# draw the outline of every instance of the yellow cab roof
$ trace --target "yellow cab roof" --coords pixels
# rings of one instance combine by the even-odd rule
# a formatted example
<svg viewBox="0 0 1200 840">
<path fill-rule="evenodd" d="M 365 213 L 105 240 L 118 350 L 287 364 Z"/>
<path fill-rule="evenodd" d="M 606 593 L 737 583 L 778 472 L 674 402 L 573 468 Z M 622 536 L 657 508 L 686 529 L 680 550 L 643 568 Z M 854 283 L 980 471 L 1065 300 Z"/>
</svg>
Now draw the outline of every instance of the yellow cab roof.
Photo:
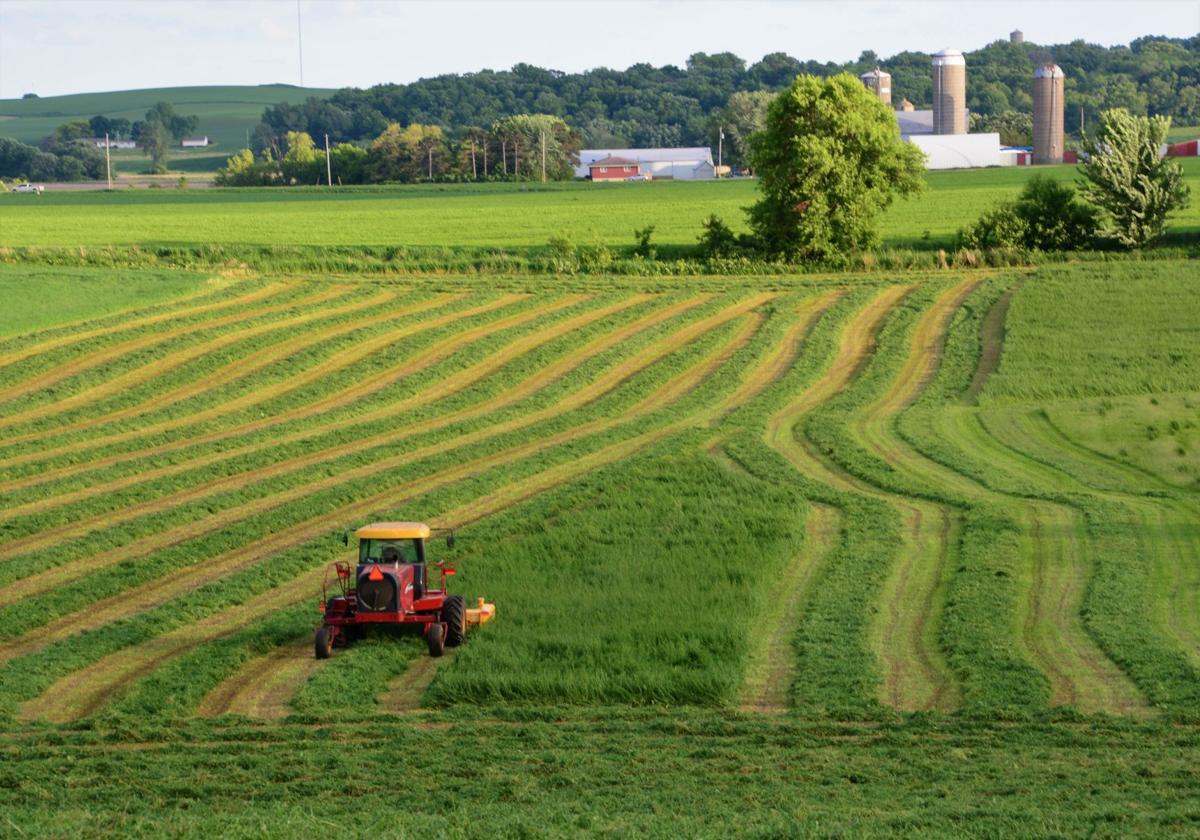
<svg viewBox="0 0 1200 840">
<path fill-rule="evenodd" d="M 356 538 L 361 539 L 429 539 L 431 531 L 427 524 L 416 522 L 381 522 L 369 524 L 359 528 L 356 532 Z"/>
</svg>

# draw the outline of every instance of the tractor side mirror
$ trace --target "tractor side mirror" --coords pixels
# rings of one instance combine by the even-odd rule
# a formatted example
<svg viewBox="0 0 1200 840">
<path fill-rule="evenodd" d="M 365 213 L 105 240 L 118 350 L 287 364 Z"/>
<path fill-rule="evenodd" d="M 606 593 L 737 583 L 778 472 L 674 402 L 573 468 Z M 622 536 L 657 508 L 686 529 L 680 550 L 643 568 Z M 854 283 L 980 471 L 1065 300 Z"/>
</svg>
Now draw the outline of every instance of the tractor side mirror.
<svg viewBox="0 0 1200 840">
<path fill-rule="evenodd" d="M 349 543 L 349 531 L 344 531 L 343 536 L 343 545 L 348 547 Z"/>
<path fill-rule="evenodd" d="M 448 549 L 453 549 L 455 544 L 455 537 L 453 532 L 450 532 L 446 539 L 446 544 Z"/>
</svg>

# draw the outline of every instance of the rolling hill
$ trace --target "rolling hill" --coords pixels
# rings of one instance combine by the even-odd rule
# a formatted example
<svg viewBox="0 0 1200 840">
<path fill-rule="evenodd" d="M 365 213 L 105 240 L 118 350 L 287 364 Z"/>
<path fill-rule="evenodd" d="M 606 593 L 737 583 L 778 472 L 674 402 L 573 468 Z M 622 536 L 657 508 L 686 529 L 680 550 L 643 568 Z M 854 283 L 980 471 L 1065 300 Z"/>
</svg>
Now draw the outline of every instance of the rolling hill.
<svg viewBox="0 0 1200 840">
<path fill-rule="evenodd" d="M 282 84 L 251 86 L 216 86 L 160 88 L 94 93 L 86 93 L 31 99 L 0 99 L 0 135 L 31 143 L 40 140 L 61 124 L 72 119 L 85 119 L 98 114 L 135 120 L 143 117 L 146 111 L 159 101 L 169 101 L 180 113 L 199 115 L 199 133 L 208 135 L 223 152 L 244 146 L 246 133 L 260 121 L 264 107 L 281 102 L 298 103 L 311 96 L 326 97 L 333 93 L 332 89 L 304 88 Z"/>
</svg>

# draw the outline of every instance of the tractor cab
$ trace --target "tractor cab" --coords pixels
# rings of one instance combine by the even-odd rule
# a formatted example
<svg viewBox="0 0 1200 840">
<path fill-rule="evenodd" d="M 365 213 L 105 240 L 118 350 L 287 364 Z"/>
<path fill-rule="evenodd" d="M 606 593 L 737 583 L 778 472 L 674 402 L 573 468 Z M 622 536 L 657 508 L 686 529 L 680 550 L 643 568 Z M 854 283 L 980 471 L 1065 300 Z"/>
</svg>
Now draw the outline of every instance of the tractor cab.
<svg viewBox="0 0 1200 840">
<path fill-rule="evenodd" d="M 383 522 L 364 526 L 356 530 L 357 548 L 356 563 L 338 562 L 331 565 L 334 580 L 327 574 L 322 593 L 322 625 L 317 629 L 315 641 L 317 658 L 328 658 L 335 644 L 345 646 L 361 634 L 367 625 L 418 628 L 427 638 L 431 655 L 439 656 L 445 646 L 455 647 L 464 640 L 467 627 L 484 623 L 494 616 L 495 606 L 479 598 L 478 606 L 468 609 L 462 596 L 448 594 L 447 579 L 456 574 L 453 565 L 443 562 L 429 563 L 425 549 L 432 529 L 422 522 Z M 435 588 L 430 586 L 430 564 L 440 577 Z M 447 547 L 454 547 L 453 533 L 447 537 Z M 330 598 L 331 582 L 337 587 Z"/>
</svg>

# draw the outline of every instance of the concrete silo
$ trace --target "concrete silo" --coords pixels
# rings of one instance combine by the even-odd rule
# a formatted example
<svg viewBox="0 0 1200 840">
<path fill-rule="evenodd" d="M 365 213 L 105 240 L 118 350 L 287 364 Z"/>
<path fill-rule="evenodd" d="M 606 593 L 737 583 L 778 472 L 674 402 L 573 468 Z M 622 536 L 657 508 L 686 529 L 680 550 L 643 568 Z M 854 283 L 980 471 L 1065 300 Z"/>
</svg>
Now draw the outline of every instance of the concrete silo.
<svg viewBox="0 0 1200 840">
<path fill-rule="evenodd" d="M 877 67 L 873 70 L 860 75 L 861 82 L 869 89 L 886 105 L 891 105 L 891 75 Z"/>
<path fill-rule="evenodd" d="M 1033 164 L 1057 164 L 1063 162 L 1064 146 L 1064 73 L 1056 64 L 1046 63 L 1035 69 L 1033 87 Z"/>
<path fill-rule="evenodd" d="M 966 67 L 965 58 L 959 50 L 945 49 L 935 54 L 932 59 L 933 79 L 933 134 L 967 134 L 966 111 Z"/>
<path fill-rule="evenodd" d="M 1014 44 L 1020 44 L 1024 42 L 1024 35 L 1022 31 L 1017 28 L 1010 33 L 1010 42 Z"/>
</svg>

